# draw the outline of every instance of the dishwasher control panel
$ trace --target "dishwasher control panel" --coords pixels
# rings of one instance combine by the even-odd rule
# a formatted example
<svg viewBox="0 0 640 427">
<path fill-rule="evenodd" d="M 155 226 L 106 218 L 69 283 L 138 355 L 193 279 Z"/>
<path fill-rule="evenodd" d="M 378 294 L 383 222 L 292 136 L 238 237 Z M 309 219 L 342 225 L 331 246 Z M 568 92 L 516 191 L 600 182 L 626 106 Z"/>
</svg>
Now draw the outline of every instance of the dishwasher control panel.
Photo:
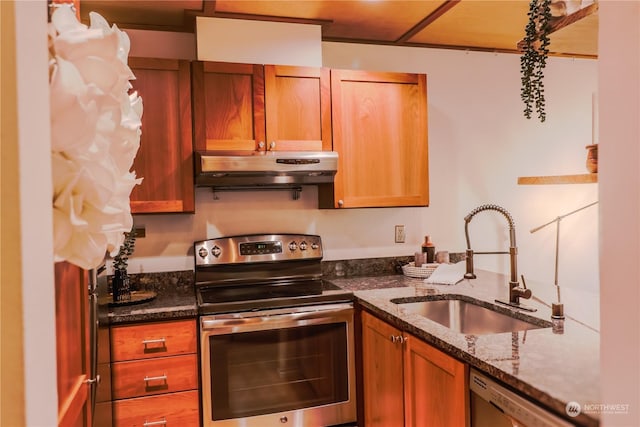
<svg viewBox="0 0 640 427">
<path fill-rule="evenodd" d="M 494 421 L 487 421 L 506 418 L 506 425 L 521 425 L 529 427 L 574 427 L 574 425 L 543 408 L 530 400 L 513 392 L 487 376 L 471 368 L 469 382 L 473 409 L 484 412 L 472 414 L 472 427 L 484 427 L 483 420 L 488 422 L 487 426 L 494 425 Z M 474 405 L 472 400 L 478 398 L 490 404 L 488 405 Z"/>
</svg>

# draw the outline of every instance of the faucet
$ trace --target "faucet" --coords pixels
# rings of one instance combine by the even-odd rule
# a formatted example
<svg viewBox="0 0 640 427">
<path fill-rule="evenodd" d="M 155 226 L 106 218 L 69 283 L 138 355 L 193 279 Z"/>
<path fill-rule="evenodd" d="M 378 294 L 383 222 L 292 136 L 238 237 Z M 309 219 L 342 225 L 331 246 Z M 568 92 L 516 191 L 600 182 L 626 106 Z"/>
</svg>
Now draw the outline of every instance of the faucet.
<svg viewBox="0 0 640 427">
<path fill-rule="evenodd" d="M 507 305 L 530 311 L 535 311 L 535 309 L 520 304 L 519 298 L 529 299 L 532 295 L 531 290 L 527 289 L 523 278 L 523 287 L 520 286 L 517 276 L 517 251 L 515 233 L 515 225 L 511 214 L 505 209 L 497 205 L 490 204 L 486 204 L 478 207 L 473 210 L 464 218 L 465 222 L 465 234 L 467 246 L 466 253 L 466 272 L 463 278 L 470 279 L 476 279 L 473 262 L 474 252 L 471 248 L 468 226 L 472 218 L 480 212 L 488 210 L 493 210 L 502 214 L 506 219 L 509 226 L 510 244 L 509 251 L 489 252 L 475 252 L 475 254 L 508 254 L 510 257 L 510 269 L 509 292 L 508 301 L 496 300 L 496 302 Z"/>
</svg>

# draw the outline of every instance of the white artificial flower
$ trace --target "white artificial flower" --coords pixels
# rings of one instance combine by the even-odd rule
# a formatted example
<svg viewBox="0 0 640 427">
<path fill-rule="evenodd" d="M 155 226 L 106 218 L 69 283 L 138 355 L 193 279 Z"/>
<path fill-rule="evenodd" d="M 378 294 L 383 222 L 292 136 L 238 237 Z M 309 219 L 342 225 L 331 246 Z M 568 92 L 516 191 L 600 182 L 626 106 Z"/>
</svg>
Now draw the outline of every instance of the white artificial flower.
<svg viewBox="0 0 640 427">
<path fill-rule="evenodd" d="M 98 108 L 96 98 L 96 92 L 91 90 L 85 83 L 75 67 L 70 63 L 61 58 L 57 58 L 56 64 L 53 69 L 50 86 L 51 122 L 52 151 L 65 151 L 75 148 L 84 150 L 94 137 L 96 130 L 96 123 L 98 116 Z"/>
<path fill-rule="evenodd" d="M 65 260 L 86 269 L 95 268 L 103 261 L 106 253 L 116 254 L 124 240 L 124 233 L 130 231 L 133 224 L 129 198 L 133 187 L 142 181 L 131 169 L 140 144 L 142 107 L 142 99 L 135 93 L 129 95 L 130 81 L 135 78 L 127 64 L 130 43 L 127 35 L 115 26 L 110 27 L 104 18 L 94 12 L 90 13 L 91 25 L 87 27 L 79 22 L 70 8 L 60 7 L 53 13 L 50 34 L 50 65 L 54 246 L 56 261 Z"/>
</svg>

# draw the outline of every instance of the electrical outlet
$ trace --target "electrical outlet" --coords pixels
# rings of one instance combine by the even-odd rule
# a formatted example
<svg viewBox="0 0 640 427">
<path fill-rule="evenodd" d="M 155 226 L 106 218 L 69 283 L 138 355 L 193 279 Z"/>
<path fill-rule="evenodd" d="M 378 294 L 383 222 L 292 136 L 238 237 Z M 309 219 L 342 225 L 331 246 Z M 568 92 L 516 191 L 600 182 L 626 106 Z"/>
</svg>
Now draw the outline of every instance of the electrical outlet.
<svg viewBox="0 0 640 427">
<path fill-rule="evenodd" d="M 404 225 L 396 225 L 395 228 L 395 242 L 398 243 L 404 243 L 405 241 L 405 229 Z"/>
</svg>

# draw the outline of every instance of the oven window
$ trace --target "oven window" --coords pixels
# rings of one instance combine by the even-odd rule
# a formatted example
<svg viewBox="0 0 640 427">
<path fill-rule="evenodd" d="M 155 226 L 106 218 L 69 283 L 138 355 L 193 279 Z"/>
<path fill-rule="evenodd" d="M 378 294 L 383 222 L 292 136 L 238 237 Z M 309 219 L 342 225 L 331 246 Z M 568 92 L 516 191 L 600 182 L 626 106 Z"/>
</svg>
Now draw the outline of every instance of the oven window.
<svg viewBox="0 0 640 427">
<path fill-rule="evenodd" d="M 210 336 L 209 340 L 211 373 L 211 399 L 213 420 L 220 420 L 253 416 L 335 403 L 348 400 L 347 324 L 343 322 L 281 329 Z"/>
</svg>

